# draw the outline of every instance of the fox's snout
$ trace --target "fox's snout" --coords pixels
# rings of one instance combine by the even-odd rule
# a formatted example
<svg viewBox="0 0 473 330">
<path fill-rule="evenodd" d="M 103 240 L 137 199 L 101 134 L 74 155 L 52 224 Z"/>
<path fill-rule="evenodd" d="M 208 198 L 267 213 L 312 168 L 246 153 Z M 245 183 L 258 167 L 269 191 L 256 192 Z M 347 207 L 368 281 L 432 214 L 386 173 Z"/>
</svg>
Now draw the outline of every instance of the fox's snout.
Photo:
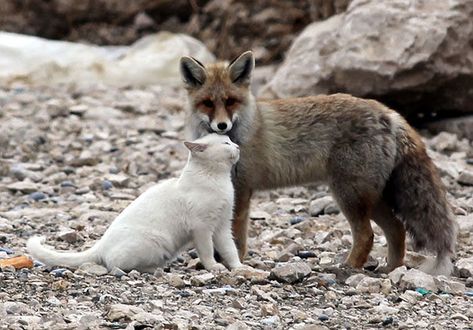
<svg viewBox="0 0 473 330">
<path fill-rule="evenodd" d="M 225 120 L 212 120 L 212 122 L 210 124 L 211 129 L 216 133 L 220 134 L 224 134 L 231 130 L 233 126 L 233 124 L 231 120 L 227 119 Z"/>
</svg>

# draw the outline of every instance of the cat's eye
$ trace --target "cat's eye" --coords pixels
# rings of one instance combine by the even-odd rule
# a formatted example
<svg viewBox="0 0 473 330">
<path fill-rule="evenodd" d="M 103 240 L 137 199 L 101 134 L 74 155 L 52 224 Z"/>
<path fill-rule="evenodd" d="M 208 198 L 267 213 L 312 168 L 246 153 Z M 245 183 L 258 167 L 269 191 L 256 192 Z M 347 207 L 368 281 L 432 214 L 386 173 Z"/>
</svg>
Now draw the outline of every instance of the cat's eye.
<svg viewBox="0 0 473 330">
<path fill-rule="evenodd" d="M 214 103 L 211 100 L 207 99 L 203 101 L 202 102 L 202 103 L 205 107 L 212 108 L 214 107 Z"/>
<path fill-rule="evenodd" d="M 227 98 L 225 102 L 225 104 L 227 107 L 230 106 L 234 105 L 237 101 L 235 98 L 230 98 L 232 97 L 228 98 Z"/>
</svg>

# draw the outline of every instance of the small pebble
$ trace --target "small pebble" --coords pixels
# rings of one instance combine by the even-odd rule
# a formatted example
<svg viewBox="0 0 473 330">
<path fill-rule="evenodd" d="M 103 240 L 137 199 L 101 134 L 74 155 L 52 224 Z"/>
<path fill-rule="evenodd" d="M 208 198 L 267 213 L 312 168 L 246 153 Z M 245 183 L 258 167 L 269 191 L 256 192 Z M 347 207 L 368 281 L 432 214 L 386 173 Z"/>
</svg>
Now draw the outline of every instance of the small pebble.
<svg viewBox="0 0 473 330">
<path fill-rule="evenodd" d="M 39 201 L 43 200 L 47 198 L 46 194 L 45 194 L 42 192 L 34 192 L 29 195 L 29 198 L 35 201 Z"/>
<path fill-rule="evenodd" d="M 327 321 L 329 318 L 327 315 L 323 314 L 322 314 L 317 318 L 321 321 Z"/>
<path fill-rule="evenodd" d="M 14 251 L 8 248 L 2 247 L 0 247 L 0 251 L 3 252 L 4 252 L 10 255 L 10 254 L 14 254 Z"/>
<path fill-rule="evenodd" d="M 310 251 L 299 251 L 297 255 L 301 258 L 304 259 L 316 257 L 316 254 L 314 252 Z"/>
<path fill-rule="evenodd" d="M 392 317 L 388 317 L 384 319 L 382 323 L 382 326 L 387 326 L 393 323 L 393 319 Z"/>
<path fill-rule="evenodd" d="M 109 189 L 113 188 L 113 183 L 108 180 L 103 180 L 102 183 L 102 189 L 105 190 L 111 190 Z"/>
<path fill-rule="evenodd" d="M 290 224 L 293 225 L 300 223 L 305 220 L 305 218 L 301 216 L 295 216 L 290 219 Z"/>
</svg>

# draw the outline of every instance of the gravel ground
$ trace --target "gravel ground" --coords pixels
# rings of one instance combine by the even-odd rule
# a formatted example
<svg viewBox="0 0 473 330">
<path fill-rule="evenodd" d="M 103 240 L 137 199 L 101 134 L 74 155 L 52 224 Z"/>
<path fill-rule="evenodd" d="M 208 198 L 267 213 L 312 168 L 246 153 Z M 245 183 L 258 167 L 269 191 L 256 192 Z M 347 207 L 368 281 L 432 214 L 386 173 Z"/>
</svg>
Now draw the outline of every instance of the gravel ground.
<svg viewBox="0 0 473 330">
<path fill-rule="evenodd" d="M 250 251 L 246 263 L 256 269 L 213 274 L 200 269 L 195 251 L 186 252 L 168 267 L 153 274 L 125 273 L 116 268 L 110 275 L 101 267 L 86 264 L 78 270 L 49 269 L 38 263 L 31 269 L 2 268 L 0 272 L 0 329 L 137 329 L 152 328 L 175 329 L 374 329 L 383 328 L 473 329 L 473 155 L 471 143 L 446 133 L 426 138 L 430 153 L 439 166 L 460 225 L 455 276 L 434 278 L 414 269 L 425 257 L 409 251 L 405 266 L 389 274 L 379 274 L 372 271 L 385 255 L 386 241 L 378 227 L 371 259 L 363 271 L 348 270 L 339 264 L 350 248 L 351 238 L 348 225 L 323 185 L 258 193 L 252 205 Z M 160 179 L 178 175 L 188 153 L 182 145 L 184 93 L 180 90 L 158 87 L 143 89 L 113 89 L 96 86 L 89 89 L 64 88 L 0 90 L 0 259 L 25 254 L 25 241 L 33 234 L 47 235 L 48 243 L 59 249 L 83 249 L 99 238 L 116 215 L 139 194 Z"/>
</svg>

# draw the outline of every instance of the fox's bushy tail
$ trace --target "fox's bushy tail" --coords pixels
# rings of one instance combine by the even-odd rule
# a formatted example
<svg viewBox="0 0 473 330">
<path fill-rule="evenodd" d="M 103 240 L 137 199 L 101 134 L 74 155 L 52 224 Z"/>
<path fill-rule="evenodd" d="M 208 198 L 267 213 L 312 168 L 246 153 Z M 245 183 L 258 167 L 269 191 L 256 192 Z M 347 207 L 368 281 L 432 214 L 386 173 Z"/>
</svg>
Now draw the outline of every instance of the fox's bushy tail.
<svg viewBox="0 0 473 330">
<path fill-rule="evenodd" d="M 98 249 L 98 242 L 91 248 L 82 252 L 61 252 L 50 249 L 42 245 L 45 239 L 44 237 L 31 237 L 27 243 L 27 250 L 34 258 L 49 266 L 63 266 L 72 268 L 76 268 L 85 263 L 90 262 L 97 263 L 99 262 Z"/>
<path fill-rule="evenodd" d="M 457 234 L 457 225 L 446 197 L 446 192 L 437 169 L 427 153 L 423 142 L 418 134 L 406 124 L 407 128 L 400 131 L 398 138 L 398 157 L 397 164 L 392 173 L 385 190 L 386 199 L 393 209 L 395 214 L 402 220 L 416 250 L 425 250 L 436 254 L 435 260 L 429 261 L 421 266 L 421 270 L 434 275 L 450 275 L 453 269 L 451 258 L 454 254 Z"/>
</svg>

